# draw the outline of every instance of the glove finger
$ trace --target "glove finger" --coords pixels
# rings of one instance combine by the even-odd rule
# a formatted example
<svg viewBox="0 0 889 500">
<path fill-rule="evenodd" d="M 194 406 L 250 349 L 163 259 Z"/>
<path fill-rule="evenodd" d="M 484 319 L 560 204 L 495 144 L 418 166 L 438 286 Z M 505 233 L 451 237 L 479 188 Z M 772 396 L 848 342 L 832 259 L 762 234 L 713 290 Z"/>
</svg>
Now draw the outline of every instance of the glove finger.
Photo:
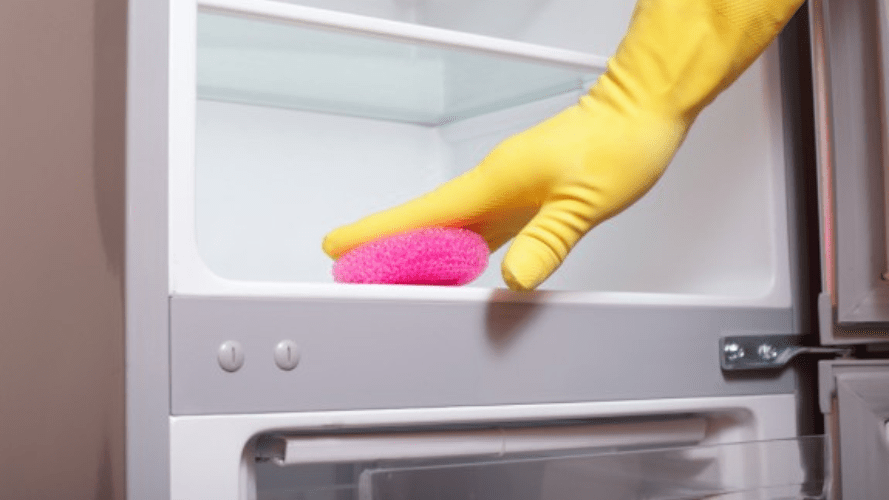
<svg viewBox="0 0 889 500">
<path fill-rule="evenodd" d="M 532 290 L 545 280 L 559 267 L 573 247 L 593 226 L 589 205 L 581 200 L 567 199 L 545 204 L 536 215 L 518 234 L 504 257 L 501 268 L 504 281 L 513 290 Z"/>
<path fill-rule="evenodd" d="M 454 227 L 480 226 L 480 220 L 509 202 L 508 198 L 497 191 L 496 184 L 491 182 L 484 174 L 474 169 L 442 185 L 436 189 L 416 199 L 395 207 L 366 217 L 354 223 L 343 226 L 332 231 L 324 238 L 323 249 L 331 258 L 337 258 L 360 244 L 390 235 L 429 226 Z"/>
</svg>

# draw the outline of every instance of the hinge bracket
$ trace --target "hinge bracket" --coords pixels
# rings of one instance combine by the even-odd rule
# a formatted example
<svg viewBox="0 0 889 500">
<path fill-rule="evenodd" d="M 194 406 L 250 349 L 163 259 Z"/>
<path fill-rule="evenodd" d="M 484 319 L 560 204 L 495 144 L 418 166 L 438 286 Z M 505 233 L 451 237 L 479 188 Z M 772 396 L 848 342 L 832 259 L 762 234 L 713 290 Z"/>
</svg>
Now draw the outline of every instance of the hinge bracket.
<svg viewBox="0 0 889 500">
<path fill-rule="evenodd" d="M 783 368 L 795 357 L 802 354 L 814 354 L 847 357 L 853 353 L 853 348 L 813 347 L 802 345 L 803 336 L 794 334 L 770 334 L 768 335 L 736 335 L 721 337 L 719 345 L 720 363 L 723 371 L 768 370 L 777 370 Z"/>
</svg>

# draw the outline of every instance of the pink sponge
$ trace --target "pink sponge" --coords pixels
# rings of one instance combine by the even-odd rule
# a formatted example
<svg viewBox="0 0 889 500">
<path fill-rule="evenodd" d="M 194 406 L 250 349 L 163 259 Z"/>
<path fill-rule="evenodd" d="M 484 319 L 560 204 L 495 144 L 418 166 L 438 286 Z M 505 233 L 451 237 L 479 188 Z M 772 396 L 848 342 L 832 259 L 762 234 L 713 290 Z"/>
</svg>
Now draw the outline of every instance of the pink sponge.
<svg viewBox="0 0 889 500">
<path fill-rule="evenodd" d="M 489 248 L 481 236 L 466 229 L 433 227 L 406 232 L 375 240 L 355 248 L 338 259 L 333 265 L 333 274 L 336 281 L 342 283 L 436 285 L 454 286 L 469 283 L 480 275 L 487 266 Z"/>
</svg>

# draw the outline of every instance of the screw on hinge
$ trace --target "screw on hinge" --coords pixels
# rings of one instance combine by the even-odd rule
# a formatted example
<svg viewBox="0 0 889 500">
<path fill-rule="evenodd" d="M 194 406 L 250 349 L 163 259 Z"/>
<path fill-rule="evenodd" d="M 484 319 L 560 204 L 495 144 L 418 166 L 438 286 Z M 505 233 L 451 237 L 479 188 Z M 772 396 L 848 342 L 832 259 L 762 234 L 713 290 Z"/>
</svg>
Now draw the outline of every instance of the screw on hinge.
<svg viewBox="0 0 889 500">
<path fill-rule="evenodd" d="M 745 351 L 738 343 L 732 342 L 730 343 L 726 343 L 723 348 L 724 355 L 726 360 L 734 362 L 739 360 L 745 356 Z"/>
<path fill-rule="evenodd" d="M 778 349 L 774 346 L 767 343 L 763 343 L 758 347 L 757 352 L 760 358 L 764 361 L 771 361 L 777 358 L 778 354 Z"/>
</svg>

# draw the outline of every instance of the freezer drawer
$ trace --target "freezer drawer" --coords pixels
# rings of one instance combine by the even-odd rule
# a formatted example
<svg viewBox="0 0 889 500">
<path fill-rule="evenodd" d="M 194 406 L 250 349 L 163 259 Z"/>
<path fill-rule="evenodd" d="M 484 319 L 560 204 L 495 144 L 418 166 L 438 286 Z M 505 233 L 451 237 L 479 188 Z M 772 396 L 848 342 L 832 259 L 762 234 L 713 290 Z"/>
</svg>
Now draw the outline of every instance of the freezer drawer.
<svg viewBox="0 0 889 500">
<path fill-rule="evenodd" d="M 172 497 L 193 500 L 252 500 L 257 499 L 358 500 L 372 493 L 368 477 L 380 469 L 455 468 L 478 465 L 478 485 L 489 484 L 503 492 L 513 487 L 516 498 L 525 498 L 543 477 L 550 489 L 563 476 L 551 476 L 547 459 L 576 458 L 650 451 L 660 465 L 673 456 L 674 486 L 713 485 L 712 481 L 723 477 L 750 486 L 735 473 L 744 471 L 748 479 L 769 479 L 768 470 L 775 463 L 788 467 L 786 487 L 801 484 L 799 468 L 813 471 L 807 477 L 814 484 L 824 479 L 821 445 L 803 445 L 794 452 L 793 445 L 739 446 L 713 452 L 715 446 L 795 440 L 799 435 L 792 416 L 798 409 L 794 395 L 771 395 L 561 404 L 478 406 L 224 415 L 190 415 L 171 417 Z M 509 470 L 514 462 L 524 468 L 521 475 L 487 476 L 490 469 Z M 469 491 L 458 489 L 468 481 L 460 481 L 444 494 L 467 493 L 462 498 L 472 498 Z M 634 476 L 623 483 L 629 489 L 644 484 L 646 479 Z M 626 455 L 638 465 L 649 463 L 640 455 Z M 582 485 L 564 485 L 581 493 L 590 490 Z M 650 498 L 639 493 L 618 498 Z M 763 482 L 762 487 L 780 484 Z"/>
<path fill-rule="evenodd" d="M 419 498 L 434 500 L 498 500 L 627 499 L 819 499 L 826 498 L 826 444 L 823 436 L 749 442 L 705 443 L 708 419 L 692 415 L 664 420 L 626 418 L 619 422 L 580 423 L 556 425 L 499 426 L 438 431 L 321 434 L 283 433 L 261 436 L 256 443 L 257 461 L 255 475 L 257 500 L 311 499 L 400 500 Z"/>
<path fill-rule="evenodd" d="M 512 459 L 453 465 L 383 467 L 363 471 L 359 480 L 358 500 L 406 500 L 420 498 L 431 500 L 456 500 L 460 499 L 495 500 L 506 498 L 518 500 L 631 500 L 642 499 L 807 500 L 826 499 L 824 470 L 825 448 L 823 436 L 813 436 L 786 440 L 603 453 L 569 454 L 553 457 Z"/>
<path fill-rule="evenodd" d="M 792 398 L 783 397 L 747 397 L 645 402 L 641 404 L 449 409 L 395 411 L 181 417 L 172 418 L 172 498 L 196 500 L 359 500 L 379 498 L 486 499 L 512 498 L 521 500 L 589 498 L 640 500 L 645 499 L 824 500 L 830 487 L 829 440 L 822 436 L 796 437 L 794 429 L 785 427 L 782 417 L 794 409 Z M 882 498 L 878 495 L 842 497 L 849 499 Z"/>
</svg>

